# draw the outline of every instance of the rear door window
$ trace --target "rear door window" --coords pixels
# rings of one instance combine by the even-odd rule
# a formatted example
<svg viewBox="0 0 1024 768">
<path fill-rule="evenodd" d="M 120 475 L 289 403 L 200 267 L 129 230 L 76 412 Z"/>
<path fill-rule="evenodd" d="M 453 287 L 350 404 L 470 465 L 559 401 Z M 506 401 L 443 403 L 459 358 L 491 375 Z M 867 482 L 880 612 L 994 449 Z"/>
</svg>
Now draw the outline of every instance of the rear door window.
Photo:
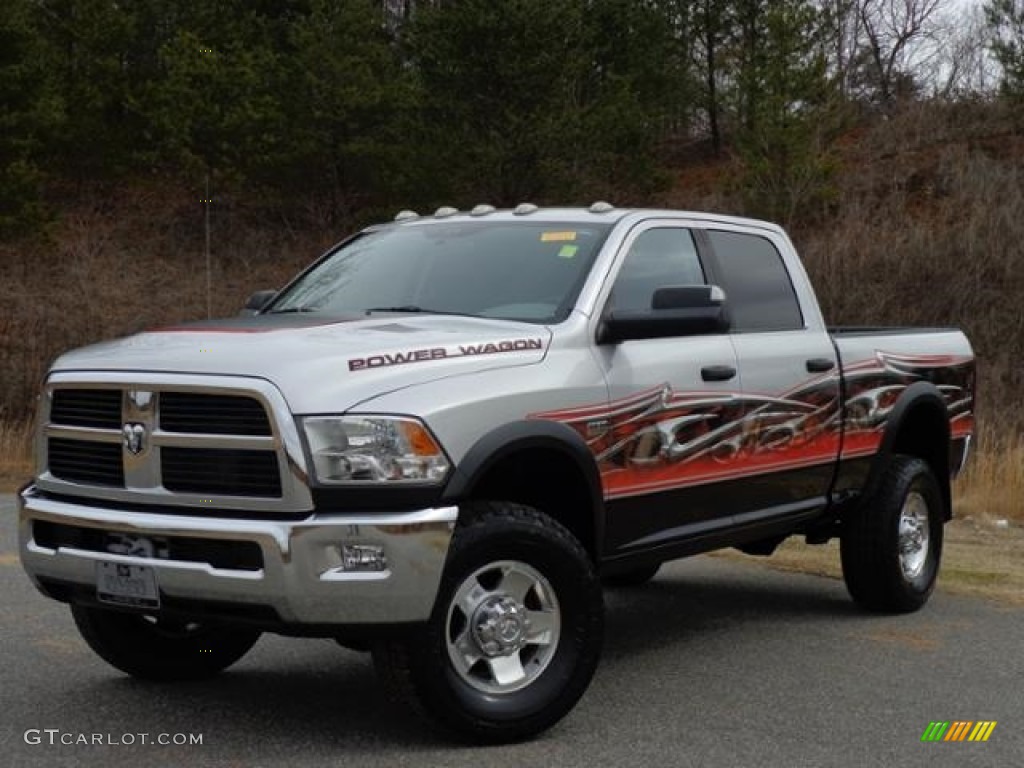
<svg viewBox="0 0 1024 768">
<path fill-rule="evenodd" d="M 742 233 L 708 229 L 706 233 L 714 255 L 721 287 L 725 290 L 734 332 L 758 332 L 803 329 L 804 323 L 796 294 L 781 255 L 771 241 L 763 237 Z"/>
</svg>

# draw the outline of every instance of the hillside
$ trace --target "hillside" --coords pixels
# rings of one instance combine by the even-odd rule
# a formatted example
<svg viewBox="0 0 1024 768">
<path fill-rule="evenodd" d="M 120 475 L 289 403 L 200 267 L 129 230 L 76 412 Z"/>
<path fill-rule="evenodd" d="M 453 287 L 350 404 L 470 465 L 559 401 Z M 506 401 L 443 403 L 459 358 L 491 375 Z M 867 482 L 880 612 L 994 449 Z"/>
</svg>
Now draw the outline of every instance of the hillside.
<svg viewBox="0 0 1024 768">
<path fill-rule="evenodd" d="M 984 504 L 1013 509 L 1022 485 L 1020 435 L 1024 420 L 1019 404 L 1024 380 L 1024 315 L 1020 308 L 1024 293 L 1024 131 L 1014 112 L 990 102 L 970 104 L 916 105 L 887 120 L 875 120 L 849 132 L 836 145 L 827 196 L 801 212 L 790 228 L 817 288 L 828 322 L 839 324 L 955 325 L 965 328 L 979 357 L 979 425 L 991 463 L 976 468 L 993 494 L 997 487 L 1006 499 Z M 22 444 L 23 433 L 9 430 L 29 419 L 37 386 L 49 360 L 64 349 L 158 325 L 206 316 L 203 193 L 159 178 L 105 185 L 49 189 L 49 203 L 61 213 L 47 233 L 0 246 L 2 314 L 0 318 L 0 420 L 8 425 L 7 443 Z M 348 232 L 329 211 L 313 210 L 287 217 L 215 194 L 211 206 L 212 314 L 234 314 L 253 290 L 280 285 L 294 272 Z M 649 204 L 746 214 L 743 199 L 736 191 L 737 160 L 697 152 L 678 162 L 672 187 Z M 1017 450 L 1007 463 L 1006 451 Z"/>
</svg>

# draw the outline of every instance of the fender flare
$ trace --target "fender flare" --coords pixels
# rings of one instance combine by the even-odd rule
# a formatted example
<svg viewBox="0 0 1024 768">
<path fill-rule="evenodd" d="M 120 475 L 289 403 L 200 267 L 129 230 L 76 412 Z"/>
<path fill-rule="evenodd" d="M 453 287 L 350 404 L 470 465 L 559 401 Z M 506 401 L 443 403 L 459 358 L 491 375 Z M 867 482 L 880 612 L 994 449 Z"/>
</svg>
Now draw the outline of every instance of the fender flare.
<svg viewBox="0 0 1024 768">
<path fill-rule="evenodd" d="M 872 461 L 864 489 L 864 497 L 870 498 L 878 487 L 891 456 L 897 453 L 897 443 L 905 434 L 910 415 L 920 413 L 921 409 L 935 415 L 926 417 L 941 425 L 942 438 L 939 446 L 934 446 L 929 455 L 915 454 L 927 461 L 932 468 L 941 491 L 944 507 L 944 519 L 949 520 L 952 515 L 949 463 L 949 450 L 951 435 L 948 407 L 941 393 L 933 383 L 925 381 L 917 381 L 907 387 L 899 397 L 888 417 L 878 452 Z"/>
<path fill-rule="evenodd" d="M 558 422 L 537 419 L 509 422 L 486 433 L 476 441 L 459 462 L 442 493 L 442 502 L 456 503 L 469 497 L 475 487 L 491 468 L 504 459 L 518 453 L 540 448 L 556 451 L 571 460 L 578 469 L 586 482 L 595 541 L 595 552 L 600 552 L 604 534 L 604 499 L 599 470 L 593 455 L 583 438 L 569 426 Z"/>
</svg>

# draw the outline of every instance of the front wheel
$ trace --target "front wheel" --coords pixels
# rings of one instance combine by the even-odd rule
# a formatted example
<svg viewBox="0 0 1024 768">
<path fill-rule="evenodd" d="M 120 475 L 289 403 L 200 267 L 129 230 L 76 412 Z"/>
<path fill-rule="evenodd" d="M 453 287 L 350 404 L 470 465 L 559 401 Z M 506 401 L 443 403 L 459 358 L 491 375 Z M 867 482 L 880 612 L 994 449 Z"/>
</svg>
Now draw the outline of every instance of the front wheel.
<svg viewBox="0 0 1024 768">
<path fill-rule="evenodd" d="M 456 733 L 471 740 L 495 743 L 525 739 L 551 726 L 568 713 L 589 685 L 600 656 L 603 627 L 603 604 L 600 581 L 585 550 L 566 529 L 540 512 L 517 504 L 492 502 L 465 509 L 467 520 L 455 533 L 433 614 L 426 628 L 405 640 L 375 647 L 374 662 L 391 692 L 419 704 L 422 711 Z"/>
<path fill-rule="evenodd" d="M 170 619 L 81 605 L 71 605 L 72 615 L 82 637 L 94 652 L 117 669 L 138 678 L 157 681 L 198 680 L 212 677 L 240 659 L 258 640 L 261 633 L 255 630 L 231 628 L 184 620 Z"/>
<path fill-rule="evenodd" d="M 858 604 L 872 611 L 896 613 L 915 611 L 925 604 L 933 591 L 940 566 L 943 537 L 943 503 L 939 486 L 928 464 L 915 457 L 896 455 L 891 460 L 875 492 L 846 523 L 840 539 L 840 552 L 844 579 L 851 595 Z"/>
</svg>

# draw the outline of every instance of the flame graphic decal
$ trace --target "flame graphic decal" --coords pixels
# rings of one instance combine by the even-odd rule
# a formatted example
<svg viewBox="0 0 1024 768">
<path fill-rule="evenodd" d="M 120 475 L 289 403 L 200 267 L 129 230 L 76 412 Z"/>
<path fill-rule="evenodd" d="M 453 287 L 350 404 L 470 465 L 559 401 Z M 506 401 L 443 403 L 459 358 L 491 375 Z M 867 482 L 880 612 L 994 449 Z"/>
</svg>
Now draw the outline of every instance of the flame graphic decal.
<svg viewBox="0 0 1024 768">
<path fill-rule="evenodd" d="M 733 392 L 676 392 L 668 383 L 604 404 L 532 414 L 530 418 L 555 420 L 569 425 L 585 439 L 599 466 L 608 498 L 688 486 L 725 479 L 805 467 L 877 452 L 888 417 L 903 391 L 915 381 L 932 381 L 943 395 L 949 412 L 955 438 L 970 434 L 973 428 L 972 358 L 944 356 L 906 356 L 877 352 L 874 357 L 845 367 L 845 401 L 839 400 L 838 376 L 834 372 L 808 380 L 792 390 L 775 396 Z"/>
</svg>

